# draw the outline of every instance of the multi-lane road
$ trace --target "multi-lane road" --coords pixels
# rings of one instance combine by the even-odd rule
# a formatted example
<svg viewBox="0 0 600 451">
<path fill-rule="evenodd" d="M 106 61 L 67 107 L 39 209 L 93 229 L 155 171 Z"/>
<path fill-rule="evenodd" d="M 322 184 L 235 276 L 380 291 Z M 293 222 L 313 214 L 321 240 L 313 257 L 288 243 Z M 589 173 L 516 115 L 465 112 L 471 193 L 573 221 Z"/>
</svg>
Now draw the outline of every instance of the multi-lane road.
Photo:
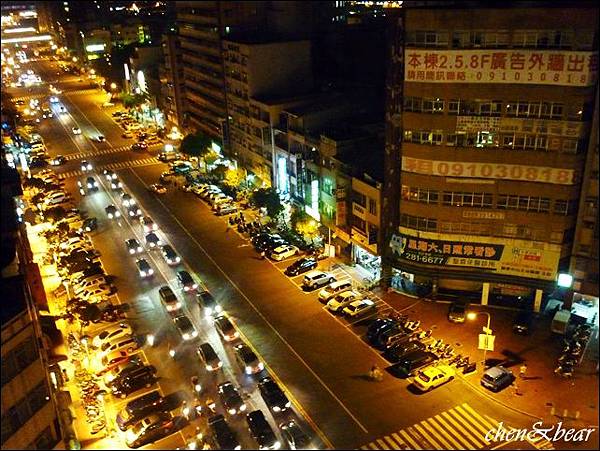
<svg viewBox="0 0 600 451">
<path fill-rule="evenodd" d="M 86 90 L 73 78 L 57 84 L 64 92 L 58 96 L 69 113 L 57 115 L 39 126 L 52 157 L 58 153 L 72 158 L 56 171 L 64 174 L 67 189 L 79 197 L 75 188 L 81 158 L 91 161 L 96 168 L 113 168 L 145 212 L 158 224 L 163 235 L 179 253 L 190 272 L 201 279 L 221 303 L 273 374 L 295 401 L 298 415 L 303 415 L 316 434 L 316 442 L 337 448 L 402 449 L 428 449 L 490 448 L 498 444 L 486 440 L 484 435 L 500 421 L 519 428 L 531 424 L 531 419 L 520 416 L 492 402 L 460 378 L 427 394 L 417 395 L 406 382 L 386 373 L 382 382 L 373 382 L 364 376 L 374 363 L 383 368 L 390 364 L 364 341 L 365 324 L 350 325 L 329 314 L 317 300 L 315 292 L 304 292 L 281 271 L 291 260 L 281 264 L 259 259 L 247 240 L 228 228 L 223 218 L 216 217 L 204 203 L 194 196 L 170 187 L 166 194 L 158 196 L 146 190 L 166 167 L 153 159 L 153 154 L 132 153 L 127 148 L 132 142 L 121 137 L 122 131 L 109 115 L 113 111 L 100 108 L 107 95 L 97 90 Z M 162 390 L 166 393 L 189 390 L 189 377 L 199 371 L 199 364 L 190 346 L 183 349 L 184 355 L 174 362 L 168 358 L 166 341 L 176 342 L 177 333 L 158 299 L 158 287 L 168 282 L 174 287 L 175 273 L 155 250 L 144 253 L 157 274 L 151 282 L 137 278 L 134 260 L 126 251 L 124 241 L 129 238 L 142 238 L 140 226 L 135 220 L 123 219 L 115 223 L 107 219 L 103 209 L 109 204 L 120 205 L 97 170 L 97 179 L 103 183 L 100 192 L 81 199 L 81 208 L 99 219 L 99 230 L 92 236 L 108 273 L 115 276 L 120 302 L 130 304 L 135 329 L 140 334 L 152 332 L 159 336 L 158 345 L 144 350 L 150 362 L 157 367 Z M 202 337 L 198 341 L 209 340 L 228 361 L 222 374 L 206 379 L 204 384 L 213 391 L 217 380 L 236 380 L 253 405 L 266 411 L 253 380 L 242 375 L 233 359 L 230 345 L 222 344 L 212 325 L 200 315 L 196 304 L 188 297 L 187 308 Z M 55 63 L 37 62 L 32 64 L 45 81 L 57 77 Z M 244 447 L 256 446 L 243 430 L 245 422 L 238 418 L 234 423 Z M 99 134 L 106 136 L 106 143 L 95 143 L 90 138 Z M 71 128 L 76 125 L 82 129 L 82 135 L 73 135 Z M 159 442 L 155 447 L 168 446 Z"/>
</svg>

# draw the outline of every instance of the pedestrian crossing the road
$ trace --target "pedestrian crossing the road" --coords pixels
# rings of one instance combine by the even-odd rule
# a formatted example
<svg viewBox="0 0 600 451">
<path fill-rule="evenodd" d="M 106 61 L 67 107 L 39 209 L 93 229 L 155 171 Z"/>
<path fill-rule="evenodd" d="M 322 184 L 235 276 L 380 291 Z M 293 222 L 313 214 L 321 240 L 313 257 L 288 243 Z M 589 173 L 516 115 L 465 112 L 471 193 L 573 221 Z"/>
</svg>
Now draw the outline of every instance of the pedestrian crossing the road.
<svg viewBox="0 0 600 451">
<path fill-rule="evenodd" d="M 447 450 L 462 449 L 489 449 L 495 442 L 494 437 L 498 422 L 490 418 L 486 415 L 482 416 L 466 403 L 464 403 L 453 408 L 408 427 L 392 433 L 360 447 L 361 450 L 401 450 L 412 449 L 416 450 L 429 449 Z"/>
<path fill-rule="evenodd" d="M 96 167 L 96 171 L 101 171 L 106 169 L 111 170 L 120 170 L 129 168 L 133 167 L 150 166 L 148 165 L 162 164 L 157 158 L 153 157 L 143 159 L 113 163 Z M 59 179 L 64 179 L 74 177 L 79 177 L 85 174 L 80 170 L 74 170 L 58 174 Z"/>
<path fill-rule="evenodd" d="M 74 160 L 85 159 L 98 156 L 129 151 L 130 151 L 131 147 L 130 145 L 123 145 L 125 146 L 113 147 L 105 149 L 101 149 L 88 152 L 76 153 L 65 155 L 66 160 Z M 158 148 L 162 145 L 160 143 L 155 145 L 150 145 L 148 149 Z"/>
</svg>

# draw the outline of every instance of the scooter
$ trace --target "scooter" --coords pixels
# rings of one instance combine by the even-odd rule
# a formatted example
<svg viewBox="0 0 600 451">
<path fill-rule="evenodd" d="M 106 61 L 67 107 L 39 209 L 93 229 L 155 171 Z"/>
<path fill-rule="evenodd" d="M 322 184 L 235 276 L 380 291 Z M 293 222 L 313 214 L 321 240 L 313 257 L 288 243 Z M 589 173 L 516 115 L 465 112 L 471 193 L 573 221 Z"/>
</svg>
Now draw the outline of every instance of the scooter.
<svg viewBox="0 0 600 451">
<path fill-rule="evenodd" d="M 432 334 L 432 330 L 430 329 L 426 331 L 420 331 L 422 332 L 418 333 L 417 338 L 419 340 L 423 340 L 429 338 Z"/>
<path fill-rule="evenodd" d="M 192 376 L 191 381 L 191 383 L 193 391 L 197 397 L 199 395 L 202 389 L 198 376 Z"/>
<path fill-rule="evenodd" d="M 562 377 L 568 378 L 572 377 L 573 373 L 573 367 L 570 365 L 564 364 L 562 365 L 561 365 L 555 369 L 555 374 L 556 374 Z"/>
<path fill-rule="evenodd" d="M 465 356 L 457 362 L 456 366 L 458 367 L 456 368 L 461 368 L 466 367 L 469 363 L 469 357 L 467 356 Z"/>
<path fill-rule="evenodd" d="M 421 323 L 420 319 L 416 321 L 411 321 L 404 325 L 404 328 L 409 331 L 414 331 L 418 329 Z"/>
<path fill-rule="evenodd" d="M 457 364 L 462 358 L 462 356 L 461 354 L 457 354 L 450 358 L 451 359 L 447 362 L 450 366 L 451 365 Z"/>
</svg>

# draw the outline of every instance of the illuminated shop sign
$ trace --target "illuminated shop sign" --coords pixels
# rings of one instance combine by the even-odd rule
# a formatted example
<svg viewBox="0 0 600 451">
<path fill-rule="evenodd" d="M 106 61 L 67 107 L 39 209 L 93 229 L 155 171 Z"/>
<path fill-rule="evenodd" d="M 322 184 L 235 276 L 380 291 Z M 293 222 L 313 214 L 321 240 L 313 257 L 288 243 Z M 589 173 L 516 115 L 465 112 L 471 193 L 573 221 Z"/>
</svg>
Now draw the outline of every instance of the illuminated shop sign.
<svg viewBox="0 0 600 451">
<path fill-rule="evenodd" d="M 86 46 L 86 51 L 89 52 L 93 53 L 94 52 L 104 52 L 106 44 L 91 44 Z"/>
<path fill-rule="evenodd" d="M 522 165 L 468 162 L 461 162 L 426 160 L 408 157 L 402 157 L 402 171 L 435 176 L 461 177 L 538 182 L 567 185 L 572 185 L 576 183 L 576 174 L 575 170 L 557 168 Z"/>
<path fill-rule="evenodd" d="M 598 55 L 592 52 L 506 50 L 497 51 L 485 50 L 441 51 L 418 49 L 410 49 L 406 51 L 405 81 L 432 83 L 492 83 L 537 84 L 564 86 L 593 86 L 597 80 L 598 62 Z"/>
<path fill-rule="evenodd" d="M 399 258 L 421 264 L 429 265 L 462 267 L 503 274 L 547 280 L 555 280 L 560 254 L 560 246 L 545 243 L 541 249 L 531 247 L 532 243 L 519 240 L 505 240 L 502 244 L 499 239 L 478 237 L 463 237 L 459 242 L 455 236 L 423 232 L 419 233 L 419 237 L 411 235 L 411 230 L 401 226 L 399 235 L 393 235 L 390 245 L 394 254 Z"/>
</svg>

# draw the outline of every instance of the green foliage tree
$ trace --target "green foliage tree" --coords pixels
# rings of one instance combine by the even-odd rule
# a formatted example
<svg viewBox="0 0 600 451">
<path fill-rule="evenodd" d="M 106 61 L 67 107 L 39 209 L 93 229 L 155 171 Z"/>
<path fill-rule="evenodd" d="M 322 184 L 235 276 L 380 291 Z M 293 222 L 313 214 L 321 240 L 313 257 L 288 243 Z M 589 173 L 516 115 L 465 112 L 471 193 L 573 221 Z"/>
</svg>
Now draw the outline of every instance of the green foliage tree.
<svg viewBox="0 0 600 451">
<path fill-rule="evenodd" d="M 205 172 L 207 169 L 207 164 L 205 158 L 211 150 L 212 140 L 208 136 L 201 132 L 198 132 L 194 134 L 189 134 L 184 137 L 180 145 L 180 152 L 189 156 L 198 158 L 198 167 L 200 167 L 200 160 L 202 159 L 205 164 Z"/>
<path fill-rule="evenodd" d="M 238 188 L 243 181 L 245 177 L 245 173 L 243 169 L 239 168 L 235 169 L 230 169 L 228 168 L 225 173 L 224 181 L 228 186 Z"/>
<path fill-rule="evenodd" d="M 56 222 L 64 217 L 65 217 L 66 212 L 64 208 L 60 206 L 56 207 L 54 207 L 49 209 L 44 213 L 44 217 L 50 222 L 52 223 Z"/>
<path fill-rule="evenodd" d="M 123 92 L 121 94 L 121 99 L 123 106 L 129 109 L 136 108 L 142 105 L 147 99 L 147 95 L 143 94 L 134 94 Z"/>
<path fill-rule="evenodd" d="M 217 165 L 211 172 L 211 174 L 217 177 L 222 181 L 225 177 L 228 170 L 227 166 L 223 165 Z"/>
<path fill-rule="evenodd" d="M 265 207 L 268 215 L 272 218 L 276 218 L 283 210 L 283 206 L 280 201 L 279 194 L 272 188 L 260 188 L 253 192 L 251 196 L 251 200 L 256 206 L 261 207 Z"/>
<path fill-rule="evenodd" d="M 291 214 L 290 222 L 293 229 L 304 237 L 304 238 L 313 241 L 319 234 L 319 224 L 310 216 L 304 211 L 295 207 Z"/>
</svg>

